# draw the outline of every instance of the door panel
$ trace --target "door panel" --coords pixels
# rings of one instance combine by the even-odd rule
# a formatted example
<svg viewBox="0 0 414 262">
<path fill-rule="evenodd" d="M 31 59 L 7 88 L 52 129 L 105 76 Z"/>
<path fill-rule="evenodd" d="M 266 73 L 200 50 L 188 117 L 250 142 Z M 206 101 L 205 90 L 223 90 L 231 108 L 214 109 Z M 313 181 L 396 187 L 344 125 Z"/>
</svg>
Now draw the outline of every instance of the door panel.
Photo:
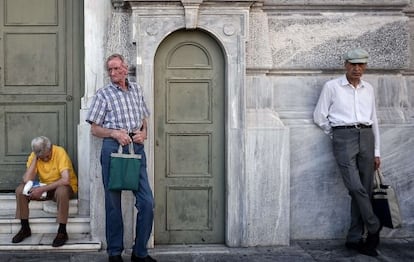
<svg viewBox="0 0 414 262">
<path fill-rule="evenodd" d="M 167 123 L 211 123 L 211 100 L 210 102 L 211 94 L 211 83 L 208 81 L 198 80 L 169 80 L 167 84 L 167 119 Z"/>
<path fill-rule="evenodd" d="M 225 155 L 224 140 L 224 68 L 223 55 L 220 48 L 214 40 L 206 34 L 194 31 L 181 31 L 174 33 L 165 40 L 158 49 L 155 59 L 155 110 L 154 115 L 155 125 L 155 199 L 156 203 L 154 232 L 155 231 L 155 244 L 175 244 L 224 243 L 224 208 L 225 204 L 224 195 L 224 159 Z"/>
<path fill-rule="evenodd" d="M 76 167 L 76 128 L 78 116 L 80 85 L 73 87 L 73 83 L 77 83 L 81 72 L 72 70 L 79 67 L 78 59 L 73 57 L 80 52 L 74 49 L 80 45 L 74 42 L 78 40 L 79 22 L 75 21 L 81 13 L 81 1 L 47 0 L 0 0 L 0 131 L 0 144 L 5 146 L 0 148 L 0 191 L 12 191 L 20 181 L 25 168 L 27 157 L 31 150 L 30 143 L 33 137 L 44 135 L 49 137 L 53 142 L 66 148 Z"/>
<path fill-rule="evenodd" d="M 7 25 L 58 25 L 58 17 L 57 12 L 58 8 L 58 3 L 60 1 L 54 0 L 5 0 L 3 5 L 6 12 L 5 23 Z M 62 2 L 60 2 L 59 5 L 62 6 Z"/>
<path fill-rule="evenodd" d="M 55 92 L 59 87 L 59 77 L 63 78 L 62 72 L 58 72 L 59 68 L 59 50 L 58 35 L 55 33 L 29 33 L 23 32 L 19 33 L 13 32 L 5 32 L 4 36 L 5 56 L 4 65 L 6 69 L 4 77 L 4 93 L 20 93 L 24 94 L 30 92 L 35 93 L 39 91 L 49 92 L 47 91 Z"/>
</svg>

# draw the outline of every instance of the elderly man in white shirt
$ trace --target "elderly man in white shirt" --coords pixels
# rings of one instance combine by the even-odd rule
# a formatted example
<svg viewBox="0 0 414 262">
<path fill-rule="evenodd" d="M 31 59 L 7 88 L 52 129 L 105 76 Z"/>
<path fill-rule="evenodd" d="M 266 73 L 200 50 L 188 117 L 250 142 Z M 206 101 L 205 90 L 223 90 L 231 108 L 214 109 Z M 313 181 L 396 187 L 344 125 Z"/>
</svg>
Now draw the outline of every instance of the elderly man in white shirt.
<svg viewBox="0 0 414 262">
<path fill-rule="evenodd" d="M 379 235 L 382 225 L 372 210 L 371 199 L 374 171 L 380 167 L 380 142 L 378 125 L 376 113 L 374 91 L 372 86 L 361 78 L 366 69 L 368 60 L 368 53 L 362 49 L 354 49 L 344 54 L 346 74 L 338 78 L 329 81 L 324 85 L 314 112 L 314 121 L 325 133 L 331 137 L 333 144 L 333 151 L 345 185 L 351 197 L 351 223 L 345 244 L 348 248 L 356 250 L 365 255 L 378 256 L 376 249 L 379 243 Z M 368 236 L 364 242 L 363 238 L 364 228 L 368 229 Z"/>
</svg>

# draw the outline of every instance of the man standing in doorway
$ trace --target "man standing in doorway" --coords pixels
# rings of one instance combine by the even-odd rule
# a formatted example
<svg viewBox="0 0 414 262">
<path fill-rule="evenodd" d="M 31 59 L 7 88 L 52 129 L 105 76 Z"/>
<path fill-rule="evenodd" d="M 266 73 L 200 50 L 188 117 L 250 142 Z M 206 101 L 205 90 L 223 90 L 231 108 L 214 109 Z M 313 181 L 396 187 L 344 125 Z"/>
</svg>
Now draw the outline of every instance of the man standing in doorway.
<svg viewBox="0 0 414 262">
<path fill-rule="evenodd" d="M 122 262 L 123 242 L 123 224 L 121 204 L 121 191 L 112 191 L 108 189 L 110 162 L 110 154 L 118 151 L 119 145 L 123 146 L 123 151 L 127 152 L 129 143 L 133 143 L 135 153 L 142 156 L 138 191 L 133 191 L 136 200 L 135 205 L 138 211 L 135 232 L 135 241 L 132 252 L 131 261 L 136 262 L 149 262 L 157 261 L 148 255 L 147 244 L 152 230 L 154 201 L 151 189 L 149 185 L 146 167 L 146 158 L 144 150 L 144 141 L 147 137 L 147 127 L 146 118 L 150 115 L 144 99 L 142 88 L 135 83 L 129 82 L 127 78 L 128 72 L 128 65 L 121 54 L 113 54 L 106 59 L 106 68 L 111 81 L 107 86 L 98 90 L 93 100 L 86 119 L 91 125 L 91 131 L 93 135 L 103 139 L 101 154 L 102 175 L 105 194 L 106 230 L 107 250 L 110 262 Z"/>
<path fill-rule="evenodd" d="M 371 199 L 374 171 L 380 167 L 379 131 L 376 113 L 374 91 L 372 86 L 361 78 L 366 69 L 368 60 L 368 53 L 362 49 L 354 49 L 345 54 L 345 63 L 346 75 L 329 81 L 324 85 L 314 112 L 314 122 L 328 135 L 332 138 L 334 155 L 346 187 L 351 197 L 351 224 L 347 235 L 346 244 L 348 248 L 355 249 L 365 255 L 378 256 L 376 249 L 379 243 L 379 235 L 382 227 L 372 208 Z M 368 232 L 365 243 L 362 238 L 365 226 Z"/>
</svg>

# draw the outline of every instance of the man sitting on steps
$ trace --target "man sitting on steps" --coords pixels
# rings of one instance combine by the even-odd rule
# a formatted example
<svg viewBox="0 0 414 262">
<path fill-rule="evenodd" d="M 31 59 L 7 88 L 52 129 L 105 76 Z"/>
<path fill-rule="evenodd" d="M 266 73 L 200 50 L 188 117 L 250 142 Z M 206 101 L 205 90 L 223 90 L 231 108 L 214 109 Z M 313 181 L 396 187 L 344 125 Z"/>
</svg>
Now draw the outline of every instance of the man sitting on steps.
<svg viewBox="0 0 414 262">
<path fill-rule="evenodd" d="M 29 224 L 29 202 L 32 200 L 52 200 L 56 202 L 58 211 L 57 220 L 59 224 L 58 233 L 52 244 L 53 247 L 58 247 L 64 245 L 68 239 L 66 228 L 69 210 L 69 200 L 74 197 L 78 190 L 77 177 L 74 171 L 72 163 L 64 148 L 52 144 L 48 137 L 40 136 L 32 140 L 31 144 L 32 152 L 29 156 L 27 162 L 27 169 L 23 176 L 23 181 L 16 189 L 16 218 L 21 220 L 21 229 L 12 239 L 12 243 L 19 243 L 31 235 L 31 230 Z M 29 192 L 25 192 L 25 185 L 30 181 L 34 181 L 37 177 L 42 184 L 37 187 L 32 187 Z"/>
</svg>

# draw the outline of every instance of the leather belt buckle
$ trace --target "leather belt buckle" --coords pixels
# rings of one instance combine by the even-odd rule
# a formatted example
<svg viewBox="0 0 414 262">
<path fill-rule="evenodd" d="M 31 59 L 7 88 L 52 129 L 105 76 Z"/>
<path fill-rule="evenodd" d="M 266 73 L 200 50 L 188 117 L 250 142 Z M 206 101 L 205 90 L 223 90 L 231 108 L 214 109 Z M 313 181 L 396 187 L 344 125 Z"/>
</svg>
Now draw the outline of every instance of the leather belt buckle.
<svg viewBox="0 0 414 262">
<path fill-rule="evenodd" d="M 356 124 L 353 126 L 357 129 L 361 129 L 362 126 L 360 124 Z"/>
</svg>

